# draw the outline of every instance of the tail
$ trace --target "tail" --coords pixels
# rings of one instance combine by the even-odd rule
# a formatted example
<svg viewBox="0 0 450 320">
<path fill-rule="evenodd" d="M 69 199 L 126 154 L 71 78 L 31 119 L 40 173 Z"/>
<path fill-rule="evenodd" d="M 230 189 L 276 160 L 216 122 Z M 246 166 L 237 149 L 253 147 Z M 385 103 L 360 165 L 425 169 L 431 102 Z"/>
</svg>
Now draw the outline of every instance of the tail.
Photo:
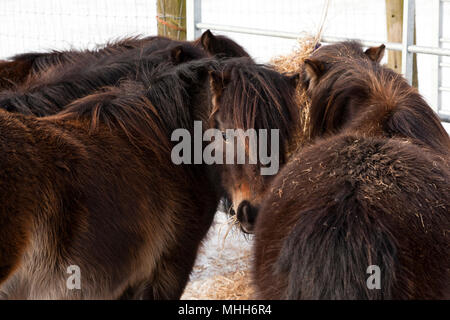
<svg viewBox="0 0 450 320">
<path fill-rule="evenodd" d="M 344 185 L 341 193 L 336 196 L 334 205 L 319 209 L 315 209 L 302 213 L 298 222 L 284 242 L 276 266 L 277 273 L 282 274 L 286 277 L 288 285 L 283 298 L 296 300 L 301 299 L 392 299 L 394 283 L 396 276 L 397 250 L 393 235 L 376 220 L 364 212 L 369 208 L 364 208 L 357 199 L 350 185 Z"/>
</svg>

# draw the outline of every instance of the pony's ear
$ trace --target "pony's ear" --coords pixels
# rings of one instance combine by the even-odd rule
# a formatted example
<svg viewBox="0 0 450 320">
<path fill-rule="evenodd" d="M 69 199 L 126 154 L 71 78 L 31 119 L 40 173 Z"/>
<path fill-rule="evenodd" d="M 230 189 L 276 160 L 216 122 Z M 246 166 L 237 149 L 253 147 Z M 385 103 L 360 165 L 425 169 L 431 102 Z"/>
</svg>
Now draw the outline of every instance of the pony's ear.
<svg viewBox="0 0 450 320">
<path fill-rule="evenodd" d="M 202 45 L 205 50 L 207 50 L 210 48 L 211 42 L 215 40 L 215 37 L 209 29 L 208 28 L 201 36 L 201 40 L 200 40 Z"/>
<path fill-rule="evenodd" d="M 178 64 L 184 61 L 185 55 L 185 53 L 183 47 L 180 45 L 175 47 L 171 50 L 171 57 L 173 63 Z"/>
<path fill-rule="evenodd" d="M 315 86 L 324 73 L 325 72 L 325 68 L 324 64 L 320 61 L 313 59 L 306 59 L 304 60 L 305 70 L 304 68 L 305 73 L 305 77 L 304 81 L 308 83 L 308 87 L 310 87 Z"/>
<path fill-rule="evenodd" d="M 212 108 L 210 116 L 210 120 L 214 122 L 211 124 L 215 127 L 220 127 L 220 123 L 218 111 L 220 108 L 220 98 L 222 95 L 224 89 L 230 81 L 231 77 L 229 71 L 221 72 L 213 70 L 209 72 L 210 81 L 210 85 L 212 96 Z"/>
<path fill-rule="evenodd" d="M 209 71 L 211 88 L 213 93 L 216 97 L 220 96 L 223 90 L 230 81 L 231 76 L 229 72 L 227 71 L 222 72 L 214 71 Z"/>
<path fill-rule="evenodd" d="M 385 45 L 383 44 L 377 47 L 371 47 L 366 50 L 365 53 L 369 58 L 370 59 L 375 62 L 378 63 L 381 61 L 384 55 L 385 51 Z"/>
</svg>

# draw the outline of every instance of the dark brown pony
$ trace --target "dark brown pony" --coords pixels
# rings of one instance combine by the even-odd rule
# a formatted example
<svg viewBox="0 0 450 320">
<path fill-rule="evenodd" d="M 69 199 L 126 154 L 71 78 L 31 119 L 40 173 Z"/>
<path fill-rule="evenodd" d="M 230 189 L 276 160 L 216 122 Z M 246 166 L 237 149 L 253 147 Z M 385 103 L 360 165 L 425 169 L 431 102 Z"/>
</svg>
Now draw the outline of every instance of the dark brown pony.
<svg viewBox="0 0 450 320">
<path fill-rule="evenodd" d="M 221 194 L 219 177 L 215 166 L 197 165 L 174 165 L 171 160 L 171 134 L 174 128 L 185 128 L 191 132 L 194 120 L 208 120 L 211 111 L 209 95 L 208 70 L 214 63 L 212 59 L 181 64 L 165 73 L 150 74 L 135 81 L 129 80 L 116 87 L 110 88 L 72 103 L 63 113 L 49 117 L 39 118 L 0 111 L 0 143 L 2 147 L 0 163 L 0 295 L 5 298 L 82 298 L 86 299 L 99 298 L 176 299 L 180 297 L 193 265 L 199 244 L 210 226 Z M 81 289 L 71 289 L 66 286 L 68 266 L 78 266 L 81 272 Z"/>
<path fill-rule="evenodd" d="M 20 88 L 23 92 L 22 84 L 26 87 L 39 85 L 39 81 L 42 72 L 46 72 L 51 69 L 50 73 L 61 73 L 55 77 L 60 78 L 63 74 L 68 77 L 92 72 L 92 69 L 106 67 L 114 68 L 115 63 L 131 62 L 137 58 L 142 58 L 158 50 L 165 49 L 169 46 L 179 45 L 185 47 L 194 46 L 209 56 L 234 57 L 248 57 L 248 53 L 234 41 L 224 36 L 214 36 L 208 29 L 200 38 L 193 42 L 175 41 L 165 37 L 155 36 L 142 38 L 134 37 L 108 43 L 103 47 L 93 50 L 80 50 L 58 51 L 43 53 L 27 53 L 14 56 L 10 61 L 0 61 L 0 90 Z M 107 83 L 104 85 L 113 85 L 113 83 Z M 69 67 L 69 71 L 64 70 Z M 47 78 L 48 74 L 43 77 Z"/>
<path fill-rule="evenodd" d="M 279 150 L 273 150 L 279 154 L 279 165 L 281 166 L 287 161 L 286 157 L 298 118 L 298 110 L 294 100 L 294 96 L 299 75 L 282 75 L 269 67 L 255 64 L 248 58 L 230 59 L 211 74 L 211 81 L 213 96 L 213 113 L 211 118 L 214 122 L 213 126 L 222 130 L 225 134 L 227 129 L 258 130 L 267 130 L 267 143 L 271 141 L 271 128 L 279 131 Z M 235 157 L 235 165 L 225 165 L 222 169 L 223 183 L 243 228 L 249 227 L 253 224 L 254 212 L 253 208 L 248 205 L 250 200 L 253 203 L 261 201 L 260 197 L 267 187 L 273 176 L 259 174 L 262 166 L 260 161 L 255 164 L 249 164 L 249 141 L 232 138 L 236 144 L 245 143 L 246 159 L 245 164 L 238 164 Z M 233 141 L 225 141 L 225 146 Z M 270 144 L 267 149 L 271 153 Z M 244 219 L 249 221 L 245 223 Z"/>
<path fill-rule="evenodd" d="M 266 195 L 256 220 L 253 276 L 257 299 L 448 299 L 450 295 L 449 229 L 450 225 L 450 171 L 446 160 L 406 140 L 340 134 L 333 137 L 317 140 L 315 144 L 298 152 L 278 175 Z M 369 267 L 374 265 L 379 268 L 380 288 L 370 286 L 374 282 L 369 278 L 373 272 Z"/>
<path fill-rule="evenodd" d="M 205 57 L 203 51 L 188 43 L 179 44 L 170 41 L 162 45 L 160 40 L 154 40 L 153 44 L 139 50 L 129 50 L 120 54 L 110 55 L 88 62 L 83 55 L 78 62 L 69 66 L 60 65 L 48 69 L 31 78 L 28 82 L 14 90 L 0 92 L 0 107 L 8 111 L 39 116 L 50 115 L 57 113 L 74 100 L 84 97 L 103 87 L 117 85 L 122 79 L 136 79 L 142 74 L 147 75 L 151 74 L 153 69 L 162 65 L 167 69 L 184 62 Z"/>
<path fill-rule="evenodd" d="M 141 48 L 145 44 L 157 45 L 162 45 L 165 39 L 158 37 L 149 37 L 143 38 L 135 37 L 131 37 L 108 43 L 101 47 L 91 50 L 79 50 L 57 51 L 45 52 L 37 53 L 33 52 L 16 55 L 6 61 L 0 61 L 0 90 L 8 89 L 12 89 L 26 82 L 32 76 L 56 66 L 65 66 L 76 64 L 81 64 L 85 65 L 91 63 L 97 59 L 116 55 L 131 49 Z"/>
<path fill-rule="evenodd" d="M 310 130 L 312 145 L 296 152 L 280 174 L 271 185 L 256 219 L 254 278 L 258 298 L 273 299 L 444 299 L 449 297 L 450 263 L 447 257 L 449 253 L 449 234 L 450 174 L 448 164 L 448 138 L 437 117 L 419 95 L 398 74 L 378 65 L 384 47 L 370 49 L 364 53 L 359 44 L 351 42 L 319 48 L 306 63 L 305 83 L 312 100 Z M 370 288 L 368 269 L 371 265 L 380 269 L 381 288 Z"/>
<path fill-rule="evenodd" d="M 214 35 L 210 30 L 206 30 L 201 37 L 194 41 L 195 46 L 201 46 L 210 56 L 214 56 L 230 58 L 237 57 L 246 57 L 250 58 L 249 54 L 236 42 L 225 36 L 218 35 Z"/>
<path fill-rule="evenodd" d="M 411 87 L 402 76 L 390 69 L 379 64 L 384 50 L 384 46 L 369 49 L 365 54 L 360 44 L 356 42 L 345 42 L 321 47 L 313 53 L 309 59 L 305 60 L 305 70 L 307 91 L 311 99 L 310 116 L 310 131 L 311 139 L 334 134 L 338 132 L 354 132 L 368 136 L 400 137 L 410 139 L 416 143 L 440 153 L 448 154 L 450 150 L 450 138 L 441 123 L 439 118 L 422 97 L 415 88 Z"/>
</svg>

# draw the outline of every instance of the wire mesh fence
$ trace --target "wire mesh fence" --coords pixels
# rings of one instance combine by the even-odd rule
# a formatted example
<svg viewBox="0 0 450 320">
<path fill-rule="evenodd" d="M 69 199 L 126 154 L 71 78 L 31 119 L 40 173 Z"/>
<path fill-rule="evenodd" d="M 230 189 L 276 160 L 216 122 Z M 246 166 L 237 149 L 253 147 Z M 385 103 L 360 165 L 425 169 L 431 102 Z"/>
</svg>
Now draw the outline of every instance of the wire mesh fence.
<svg viewBox="0 0 450 320">
<path fill-rule="evenodd" d="M 274 1 L 270 0 L 264 1 L 250 0 L 246 1 L 232 0 L 225 1 L 217 0 L 202 0 L 201 5 L 201 20 L 205 25 L 212 24 L 281 31 L 309 35 L 315 35 L 321 26 L 326 0 L 310 1 L 298 1 L 292 0 Z M 323 26 L 323 35 L 330 37 L 340 37 L 369 40 L 380 43 L 387 42 L 386 9 L 384 0 L 330 0 Z M 423 54 L 417 54 L 418 84 L 420 91 L 435 110 L 440 112 L 441 116 L 447 120 L 450 115 L 450 92 L 448 87 L 450 83 L 450 68 L 442 67 L 449 65 L 449 57 L 441 57 Z M 441 37 L 447 39 L 450 28 L 450 2 L 446 0 L 416 0 L 416 44 L 422 46 L 448 48 L 449 42 L 439 42 L 437 30 L 441 29 Z M 273 56 L 289 52 L 295 44 L 295 40 L 230 32 L 219 32 L 244 44 L 251 55 L 261 62 L 266 62 Z M 388 62 L 385 56 L 383 63 Z"/>
<path fill-rule="evenodd" d="M 249 0 L 245 1 L 235 0 L 222 1 L 218 0 L 207 0 L 202 2 L 202 22 L 270 30 L 285 31 L 309 35 L 315 35 L 320 27 L 326 3 L 326 0 L 310 1 L 298 1 L 294 0 L 272 1 Z M 382 42 L 386 40 L 385 15 L 384 1 L 376 1 L 364 0 L 360 1 L 350 0 L 331 1 L 324 26 L 324 34 L 332 36 L 346 36 L 354 38 L 363 38 L 378 39 Z M 223 32 L 243 44 L 250 53 L 259 61 L 265 62 L 275 55 L 289 52 L 295 44 L 295 40 Z"/>
<path fill-rule="evenodd" d="M 89 48 L 115 38 L 120 38 L 131 35 L 146 34 L 156 34 L 157 30 L 156 15 L 156 0 L 23 0 L 0 0 L 0 58 L 5 58 L 18 53 L 54 49 L 62 49 L 70 47 L 83 48 Z"/>
<path fill-rule="evenodd" d="M 71 48 L 91 48 L 112 39 L 141 34 L 150 35 L 157 34 L 157 0 L 0 0 L 0 59 L 24 52 Z M 315 35 L 321 26 L 326 0 L 244 0 L 202 0 L 201 13 L 203 22 L 226 25 L 292 32 L 308 35 Z M 322 34 L 329 36 L 369 39 L 383 42 L 387 40 L 385 0 L 330 0 Z M 441 41 L 450 38 L 450 2 L 439 0 L 416 0 L 416 18 L 417 44 L 432 46 L 439 44 L 443 48 L 450 48 L 450 41 Z M 438 104 L 436 98 L 436 87 L 440 87 L 440 111 L 450 115 L 450 58 L 418 54 L 419 90 L 435 108 Z M 229 36 L 243 45 L 248 52 L 260 62 L 266 62 L 275 56 L 289 52 L 297 44 L 295 40 L 218 31 L 217 33 Z M 442 6 L 441 17 L 441 39 L 436 39 L 435 31 L 437 2 Z M 442 67 L 440 72 L 436 69 L 437 64 Z"/>
</svg>

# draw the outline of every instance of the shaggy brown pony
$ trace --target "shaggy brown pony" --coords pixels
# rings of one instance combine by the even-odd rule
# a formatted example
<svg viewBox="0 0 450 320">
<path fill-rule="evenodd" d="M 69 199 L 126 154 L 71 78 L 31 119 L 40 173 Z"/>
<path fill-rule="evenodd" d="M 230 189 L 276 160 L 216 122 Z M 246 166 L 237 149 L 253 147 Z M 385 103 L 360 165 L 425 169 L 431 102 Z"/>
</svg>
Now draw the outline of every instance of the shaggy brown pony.
<svg viewBox="0 0 450 320">
<path fill-rule="evenodd" d="M 104 46 L 93 50 L 79 50 L 57 51 L 38 53 L 27 53 L 16 55 L 6 61 L 0 61 L 0 90 L 5 89 L 12 89 L 26 82 L 30 76 L 36 75 L 43 71 L 45 71 L 52 67 L 59 66 L 65 66 L 72 65 L 76 63 L 86 65 L 99 58 L 116 55 L 131 49 L 141 48 L 144 44 L 161 45 L 171 40 L 159 37 L 148 37 L 144 38 L 132 37 L 108 43 Z"/>
<path fill-rule="evenodd" d="M 84 97 L 103 87 L 117 85 L 122 79 L 137 79 L 142 74 L 147 75 L 151 74 L 153 69 L 161 65 L 168 69 L 178 64 L 205 57 L 203 51 L 188 43 L 179 44 L 174 42 L 168 42 L 163 46 L 160 42 L 155 40 L 154 45 L 150 45 L 141 50 L 129 50 L 124 53 L 97 59 L 88 63 L 82 63 L 87 59 L 83 56 L 78 62 L 68 66 L 58 65 L 36 75 L 24 85 L 13 90 L 0 92 L 0 107 L 8 111 L 39 116 L 50 115 L 57 113 L 74 100 Z"/>
<path fill-rule="evenodd" d="M 269 299 L 444 299 L 449 297 L 450 261 L 445 258 L 449 253 L 449 234 L 450 174 L 448 164 L 448 138 L 437 117 L 419 95 L 400 76 L 378 65 L 385 47 L 368 49 L 365 53 L 358 43 L 349 42 L 319 48 L 306 63 L 304 79 L 312 100 L 310 132 L 314 144 L 296 153 L 270 187 L 256 219 L 254 278 L 258 298 Z M 367 283 L 369 277 L 368 268 L 374 265 L 380 268 L 381 285 L 380 289 L 370 289 Z"/>
<path fill-rule="evenodd" d="M 410 139 L 416 143 L 440 153 L 449 154 L 450 150 L 450 138 L 441 123 L 439 118 L 416 90 L 407 83 L 405 79 L 394 71 L 377 63 L 381 58 L 385 47 L 372 48 L 364 52 L 360 44 L 356 42 L 344 42 L 321 47 L 313 53 L 309 59 L 305 60 L 305 81 L 308 93 L 311 99 L 310 116 L 310 133 L 311 139 L 323 136 L 332 135 L 338 132 L 353 132 L 366 136 L 400 137 Z"/>
<path fill-rule="evenodd" d="M 69 81 L 71 76 L 84 74 L 85 72 L 92 73 L 92 69 L 104 66 L 111 68 L 115 68 L 115 63 L 119 63 L 127 60 L 131 63 L 137 58 L 141 58 L 157 50 L 165 49 L 169 46 L 181 45 L 182 46 L 191 45 L 203 51 L 207 56 L 236 57 L 249 57 L 248 53 L 234 41 L 224 36 L 214 36 L 208 29 L 200 38 L 193 42 L 179 41 L 175 41 L 168 38 L 157 36 L 147 37 L 143 38 L 135 37 L 108 43 L 103 48 L 92 50 L 82 50 L 56 51 L 45 53 L 29 53 L 17 55 L 11 58 L 11 61 L 0 61 L 0 91 L 6 89 L 13 89 L 17 87 L 23 91 L 21 85 L 25 84 L 25 87 L 39 85 L 39 80 L 42 76 L 41 73 L 51 69 L 50 75 L 58 72 L 53 69 L 61 69 L 56 77 L 60 79 L 63 74 L 70 78 L 64 81 Z M 125 53 L 125 57 L 120 57 L 118 62 L 115 59 Z M 110 82 L 103 85 L 114 85 Z M 70 71 L 65 70 L 68 66 Z M 26 83 L 31 81 L 31 85 Z M 43 77 L 48 77 L 48 74 Z"/>
<path fill-rule="evenodd" d="M 221 194 L 219 176 L 215 166 L 198 165 L 194 166 L 183 165 L 177 166 L 172 163 L 170 135 L 175 127 L 192 130 L 193 120 L 207 120 L 210 112 L 210 99 L 205 99 L 209 88 L 207 68 L 214 63 L 211 59 L 182 64 L 163 73 L 151 74 L 136 81 L 126 81 L 119 87 L 113 87 L 75 102 L 61 114 L 50 117 L 39 118 L 0 111 L 0 241 L 0 294 L 3 298 L 128 299 L 176 299 L 180 297 L 193 265 L 199 244 L 210 226 Z M 81 289 L 67 288 L 68 266 L 79 266 L 81 273 Z"/>
<path fill-rule="evenodd" d="M 279 155 L 279 166 L 283 165 L 286 161 L 286 156 L 298 116 L 298 110 L 294 100 L 295 91 L 298 80 L 298 74 L 289 76 L 280 74 L 269 67 L 255 64 L 248 58 L 237 58 L 229 60 L 215 71 L 211 73 L 211 83 L 213 95 L 213 113 L 211 119 L 215 123 L 211 126 L 221 129 L 225 137 L 227 129 L 258 130 L 267 130 L 268 154 L 273 153 L 270 147 L 271 135 L 271 129 L 279 129 L 279 149 L 272 150 Z M 232 142 L 235 146 L 240 143 L 245 143 L 246 160 L 244 164 L 238 164 L 235 154 L 235 165 L 224 165 L 223 170 L 223 183 L 243 228 L 252 226 L 254 212 L 247 201 L 258 202 L 273 176 L 261 175 L 260 170 L 263 164 L 258 160 L 257 164 L 249 164 L 249 141 L 240 137 L 226 137 L 224 148 Z"/>
<path fill-rule="evenodd" d="M 231 58 L 234 57 L 246 57 L 250 58 L 249 54 L 236 42 L 225 36 L 218 35 L 214 35 L 210 30 L 206 30 L 201 37 L 194 41 L 194 44 L 198 46 L 201 45 L 204 49 L 211 56 L 215 56 Z"/>
<path fill-rule="evenodd" d="M 448 299 L 450 295 L 450 235 L 450 171 L 445 159 L 406 140 L 390 139 L 341 134 L 327 139 L 320 139 L 313 145 L 297 153 L 275 179 L 262 205 L 256 222 L 253 275 L 258 299 Z M 380 288 L 369 289 L 367 282 L 372 283 L 368 269 L 373 264 L 380 268 Z"/>
</svg>

